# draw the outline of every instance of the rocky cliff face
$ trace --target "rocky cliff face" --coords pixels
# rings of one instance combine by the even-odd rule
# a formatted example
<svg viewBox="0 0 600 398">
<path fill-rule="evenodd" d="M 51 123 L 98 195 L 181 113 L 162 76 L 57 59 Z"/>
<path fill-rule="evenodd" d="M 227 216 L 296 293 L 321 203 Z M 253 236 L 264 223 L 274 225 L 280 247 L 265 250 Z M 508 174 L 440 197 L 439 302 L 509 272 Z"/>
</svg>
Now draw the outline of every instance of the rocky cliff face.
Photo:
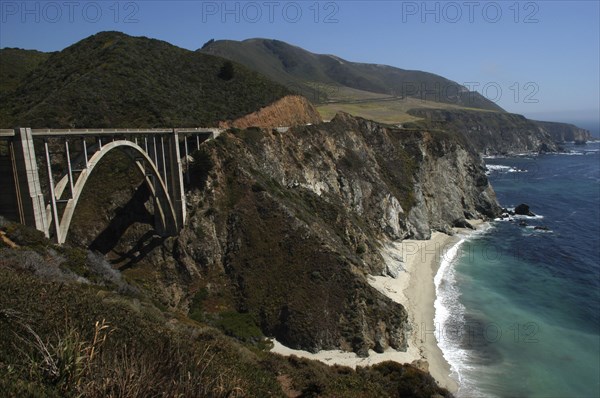
<svg viewBox="0 0 600 398">
<path fill-rule="evenodd" d="M 590 131 L 578 127 L 572 124 L 552 122 L 537 121 L 533 122 L 538 125 L 550 135 L 554 141 L 558 143 L 575 142 L 584 143 L 592 139 Z"/>
<path fill-rule="evenodd" d="M 310 124 L 316 124 L 321 122 L 321 118 L 318 112 L 310 102 L 304 97 L 295 95 L 291 95 L 282 98 L 271 104 L 257 111 L 238 119 L 221 123 L 221 127 L 229 128 L 233 127 L 237 128 L 262 127 L 266 128 L 278 126 L 286 127 Z"/>
<path fill-rule="evenodd" d="M 191 215 L 188 224 L 174 245 L 177 261 L 185 267 L 189 275 L 222 275 L 209 283 L 213 293 L 228 291 L 237 310 L 254 314 L 266 334 L 274 336 L 288 346 L 312 351 L 340 348 L 366 354 L 368 349 L 381 351 L 389 347 L 403 350 L 406 346 L 407 315 L 405 310 L 370 287 L 366 279 L 367 274 L 382 274 L 387 272 L 379 251 L 382 242 L 392 239 L 428 238 L 432 229 L 448 231 L 459 219 L 493 217 L 498 210 L 493 191 L 488 184 L 481 159 L 450 135 L 389 129 L 368 121 L 341 114 L 330 123 L 296 128 L 284 133 L 254 129 L 225 133 L 194 156 L 207 158 L 212 166 L 190 197 Z"/>
<path fill-rule="evenodd" d="M 458 110 L 414 109 L 408 113 L 425 119 L 421 122 L 417 122 L 418 126 L 444 130 L 450 132 L 461 134 L 477 152 L 488 155 L 511 154 L 527 152 L 543 152 L 554 151 L 558 149 L 553 136 L 543 126 L 520 115 L 507 113 Z"/>
<path fill-rule="evenodd" d="M 101 238 L 88 237 L 87 241 L 121 267 L 126 277 L 144 281 L 144 287 L 151 290 L 164 306 L 185 311 L 193 307 L 210 319 L 225 311 L 248 313 L 268 336 L 272 336 L 288 346 L 312 351 L 339 348 L 365 355 L 370 348 L 380 352 L 389 347 L 401 350 L 406 348 L 407 314 L 403 307 L 391 301 L 369 285 L 367 276 L 389 273 L 380 252 L 383 244 L 391 240 L 429 237 L 432 230 L 446 231 L 464 219 L 494 217 L 499 209 L 480 157 L 456 135 L 433 131 L 393 129 L 345 114 L 340 114 L 329 123 L 295 127 L 284 133 L 265 129 L 232 130 L 205 144 L 194 156 L 188 200 L 189 220 L 177 238 L 158 238 L 151 233 L 151 206 L 143 189 L 133 197 L 142 208 L 137 217 L 132 204 L 115 203 L 120 209 L 111 212 L 132 214 L 126 225 L 97 226 Z M 83 243 L 82 233 L 92 230 L 89 226 L 115 217 L 98 215 L 90 224 L 91 217 L 99 213 L 93 204 L 87 219 L 74 220 L 72 239 Z M 79 214 L 87 215 L 84 201 Z M 110 194 L 111 203 L 121 196 Z"/>
</svg>

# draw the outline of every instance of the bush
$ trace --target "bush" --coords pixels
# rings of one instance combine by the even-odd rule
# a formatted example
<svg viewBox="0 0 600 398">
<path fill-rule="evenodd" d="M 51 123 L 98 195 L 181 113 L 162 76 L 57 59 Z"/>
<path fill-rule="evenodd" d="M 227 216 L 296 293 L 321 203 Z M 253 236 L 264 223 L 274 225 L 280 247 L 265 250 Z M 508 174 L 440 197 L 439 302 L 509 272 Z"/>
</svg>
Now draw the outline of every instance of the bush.
<svg viewBox="0 0 600 398">
<path fill-rule="evenodd" d="M 192 183 L 199 188 L 203 188 L 207 181 L 208 177 L 214 166 L 214 164 L 209 152 L 202 148 L 193 152 L 191 156 L 195 159 L 190 163 L 189 171 Z"/>
<path fill-rule="evenodd" d="M 4 228 L 6 232 L 7 237 L 18 245 L 21 246 L 29 246 L 35 249 L 40 249 L 51 245 L 50 241 L 45 236 L 43 232 L 39 231 L 35 228 L 16 223 L 7 223 Z"/>
<path fill-rule="evenodd" d="M 189 318 L 198 322 L 203 322 L 204 320 L 203 302 L 208 296 L 208 291 L 204 288 L 198 291 L 191 300 L 189 314 L 188 316 Z"/>
<path fill-rule="evenodd" d="M 364 243 L 360 243 L 357 247 L 356 249 L 356 253 L 359 255 L 363 254 L 367 251 L 367 247 Z"/>
<path fill-rule="evenodd" d="M 234 312 L 225 312 L 220 315 L 220 318 L 217 322 L 217 326 L 223 330 L 228 335 L 244 342 L 253 343 L 259 343 L 264 337 L 251 314 Z"/>
<path fill-rule="evenodd" d="M 223 80 L 228 81 L 234 78 L 234 67 L 232 62 L 230 61 L 225 61 L 219 72 L 218 77 Z"/>
</svg>

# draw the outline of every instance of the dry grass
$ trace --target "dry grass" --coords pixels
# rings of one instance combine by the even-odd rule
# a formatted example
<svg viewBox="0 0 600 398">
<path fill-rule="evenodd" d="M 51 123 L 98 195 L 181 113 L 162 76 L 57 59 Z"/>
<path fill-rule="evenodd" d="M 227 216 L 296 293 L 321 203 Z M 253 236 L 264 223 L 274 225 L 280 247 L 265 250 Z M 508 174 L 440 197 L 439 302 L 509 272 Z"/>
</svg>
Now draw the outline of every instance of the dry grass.
<svg viewBox="0 0 600 398">
<path fill-rule="evenodd" d="M 440 109 L 459 109 L 463 110 L 472 108 L 467 108 L 452 104 L 429 101 L 412 98 L 382 99 L 360 98 L 356 99 L 364 102 L 343 101 L 345 102 L 323 104 L 316 107 L 323 119 L 328 120 L 332 119 L 336 113 L 342 111 L 357 116 L 383 123 L 393 124 L 397 124 L 416 121 L 422 119 L 406 113 L 411 109 L 417 108 Z M 479 109 L 471 109 L 484 112 L 492 112 Z"/>
<path fill-rule="evenodd" d="M 23 315 L 11 309 L 0 310 L 0 318 L 12 322 L 17 351 L 22 355 L 19 362 L 7 369 L 8 375 L 18 379 L 26 379 L 43 391 L 47 389 L 64 397 L 109 397 L 132 398 L 163 397 L 241 397 L 247 395 L 244 383 L 232 370 L 217 366 L 213 363 L 218 352 L 213 345 L 207 344 L 202 351 L 195 352 L 180 344 L 160 343 L 156 347 L 143 348 L 136 344 L 115 346 L 106 344 L 114 328 L 104 320 L 95 322 L 91 339 L 86 339 L 83 332 L 71 326 L 62 332 L 56 331 L 52 338 L 43 338 L 24 319 Z"/>
</svg>

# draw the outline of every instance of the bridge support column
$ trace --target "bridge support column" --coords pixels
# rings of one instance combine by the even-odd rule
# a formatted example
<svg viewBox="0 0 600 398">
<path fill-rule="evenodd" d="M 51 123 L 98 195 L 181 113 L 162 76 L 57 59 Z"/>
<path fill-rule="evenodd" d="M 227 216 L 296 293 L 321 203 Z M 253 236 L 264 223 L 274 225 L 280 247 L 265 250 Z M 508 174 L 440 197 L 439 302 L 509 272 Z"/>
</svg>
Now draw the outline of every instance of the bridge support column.
<svg viewBox="0 0 600 398">
<path fill-rule="evenodd" d="M 174 130 L 169 139 L 169 169 L 170 173 L 168 181 L 171 186 L 168 187 L 177 219 L 177 231 L 184 226 L 186 219 L 186 209 L 184 185 L 183 174 L 183 169 L 182 167 L 178 133 Z"/>
<path fill-rule="evenodd" d="M 51 164 L 50 153 L 47 138 L 44 142 L 45 155 L 47 171 L 50 200 L 52 214 L 52 218 L 55 231 L 55 238 L 58 244 L 63 243 L 62 236 L 60 228 L 60 220 L 58 216 L 57 200 L 55 192 L 55 187 Z"/>
<path fill-rule="evenodd" d="M 41 188 L 32 135 L 30 128 L 20 128 L 15 130 L 15 138 L 11 150 L 12 163 L 14 183 L 16 190 L 16 196 L 21 222 L 44 232 L 47 238 L 49 236 L 49 221 L 47 217 L 46 208 L 43 194 Z"/>
</svg>

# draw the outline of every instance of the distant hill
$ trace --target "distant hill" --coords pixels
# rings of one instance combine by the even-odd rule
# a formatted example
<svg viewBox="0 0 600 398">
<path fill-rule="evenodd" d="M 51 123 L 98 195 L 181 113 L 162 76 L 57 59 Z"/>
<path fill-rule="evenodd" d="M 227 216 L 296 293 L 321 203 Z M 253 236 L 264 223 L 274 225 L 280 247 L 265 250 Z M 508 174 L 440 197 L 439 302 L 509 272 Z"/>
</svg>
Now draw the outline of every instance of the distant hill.
<svg viewBox="0 0 600 398">
<path fill-rule="evenodd" d="M 258 39 L 249 39 L 242 41 L 219 40 L 209 42 L 197 51 L 202 53 L 216 55 L 233 60 L 265 75 L 276 81 L 300 92 L 316 102 L 336 101 L 336 95 L 348 88 L 369 93 L 377 93 L 381 96 L 406 97 L 473 108 L 497 111 L 504 111 L 499 106 L 477 93 L 468 91 L 464 86 L 440 76 L 426 72 L 400 69 L 392 66 L 351 62 L 332 55 L 315 54 L 298 47 L 278 40 Z M 364 93 L 358 99 L 364 99 Z"/>
<path fill-rule="evenodd" d="M 21 80 L 41 63 L 45 61 L 51 54 L 33 50 L 27 50 L 15 48 L 5 48 L 0 50 L 0 95 L 15 89 Z"/>
<path fill-rule="evenodd" d="M 162 41 L 140 37 L 133 37 L 117 32 L 102 32 L 87 38 L 59 52 L 52 54 L 38 54 L 37 58 L 22 50 L 3 50 L 3 75 L 15 77 L 5 85 L 7 90 L 0 93 L 0 128 L 20 126 L 65 128 L 82 127 L 112 127 L 127 126 L 146 127 L 169 126 L 209 126 L 221 120 L 234 119 L 255 111 L 290 93 L 288 89 L 241 65 L 218 57 L 182 49 Z M 19 55 L 40 60 L 36 65 L 33 60 L 28 63 L 31 67 L 26 79 L 20 79 L 26 72 L 18 72 L 22 62 L 13 62 Z"/>
</svg>

